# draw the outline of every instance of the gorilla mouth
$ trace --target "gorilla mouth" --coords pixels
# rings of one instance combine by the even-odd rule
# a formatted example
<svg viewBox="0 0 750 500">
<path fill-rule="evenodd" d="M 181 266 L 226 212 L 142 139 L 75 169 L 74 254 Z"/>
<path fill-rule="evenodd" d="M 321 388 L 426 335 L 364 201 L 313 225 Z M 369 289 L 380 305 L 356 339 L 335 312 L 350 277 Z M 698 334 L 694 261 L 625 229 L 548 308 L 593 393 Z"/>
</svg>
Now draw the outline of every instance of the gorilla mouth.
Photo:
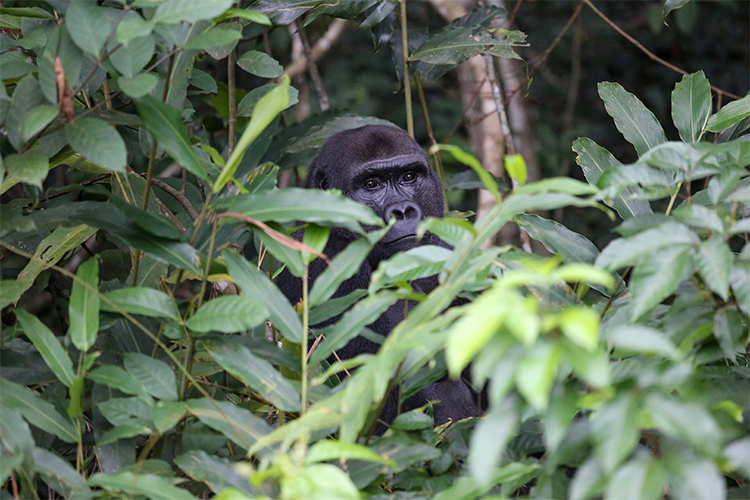
<svg viewBox="0 0 750 500">
<path fill-rule="evenodd" d="M 407 234 L 399 237 L 393 240 L 386 242 L 387 245 L 391 245 L 408 240 L 416 240 L 417 235 L 414 233 L 410 233 L 412 234 Z"/>
</svg>

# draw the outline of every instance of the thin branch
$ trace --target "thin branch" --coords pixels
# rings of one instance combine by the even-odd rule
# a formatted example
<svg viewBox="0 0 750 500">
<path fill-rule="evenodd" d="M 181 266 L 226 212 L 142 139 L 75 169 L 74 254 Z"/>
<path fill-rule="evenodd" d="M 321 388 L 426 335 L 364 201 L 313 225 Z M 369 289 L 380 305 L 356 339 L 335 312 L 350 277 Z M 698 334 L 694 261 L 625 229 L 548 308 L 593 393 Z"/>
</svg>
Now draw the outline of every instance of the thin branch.
<svg viewBox="0 0 750 500">
<path fill-rule="evenodd" d="M 304 56 L 307 62 L 307 68 L 317 92 L 321 111 L 327 111 L 329 108 L 329 101 L 326 93 L 316 64 L 314 60 L 311 56 L 311 48 L 306 34 L 303 28 L 298 30 L 304 51 Z"/>
<path fill-rule="evenodd" d="M 161 189 L 169 194 L 182 205 L 185 210 L 191 219 L 192 220 L 196 220 L 199 215 L 188 199 L 183 191 L 179 191 L 168 184 L 156 178 L 151 178 L 150 184 Z"/>
<path fill-rule="evenodd" d="M 330 24 L 327 31 L 315 44 L 310 51 L 310 56 L 313 61 L 317 61 L 327 53 L 340 37 L 350 23 L 347 20 L 336 18 Z M 304 72 L 307 67 L 307 57 L 301 58 L 294 61 L 285 68 L 284 72 L 292 79 Z"/>
<path fill-rule="evenodd" d="M 639 42 L 620 28 L 604 14 L 593 5 L 590 0 L 581 0 L 587 5 L 600 17 L 616 31 L 637 47 L 651 59 L 676 72 L 683 75 L 688 75 L 688 72 L 662 59 L 654 54 L 646 48 Z M 717 93 L 725 95 L 734 99 L 740 99 L 740 97 L 736 95 L 711 85 L 711 88 Z"/>
<path fill-rule="evenodd" d="M 236 87 L 235 75 L 236 57 L 236 47 L 228 55 L 227 65 L 228 101 L 228 113 L 229 117 L 228 130 L 228 151 L 227 155 L 230 156 L 234 150 L 235 146 L 237 118 Z"/>
</svg>

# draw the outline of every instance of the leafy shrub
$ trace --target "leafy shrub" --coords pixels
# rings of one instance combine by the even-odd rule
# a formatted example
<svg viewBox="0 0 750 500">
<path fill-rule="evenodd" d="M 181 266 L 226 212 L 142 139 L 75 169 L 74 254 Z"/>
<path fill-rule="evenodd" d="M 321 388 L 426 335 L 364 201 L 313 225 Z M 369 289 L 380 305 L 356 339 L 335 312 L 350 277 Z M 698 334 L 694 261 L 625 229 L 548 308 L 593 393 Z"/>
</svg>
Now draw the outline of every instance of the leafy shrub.
<svg viewBox="0 0 750 500">
<path fill-rule="evenodd" d="M 750 96 L 731 103 L 712 116 L 710 86 L 701 72 L 684 77 L 672 93 L 672 114 L 682 142 L 667 141 L 661 125 L 637 98 L 614 83 L 601 83 L 600 96 L 618 128 L 640 157 L 626 166 L 589 138 L 572 144 L 589 184 L 561 178 L 522 185 L 503 197 L 475 159 L 453 146 L 440 146 L 474 169 L 499 203 L 474 224 L 460 219 L 426 220 L 422 226 L 452 245 L 453 250 L 425 246 L 396 256 L 379 267 L 368 290 L 330 301 L 339 283 L 357 269 L 382 231 L 367 234 L 340 253 L 298 306 L 287 302 L 269 278 L 281 263 L 298 276 L 324 245 L 330 227 L 379 223 L 370 210 L 335 193 L 277 188 L 278 162 L 320 142 L 338 129 L 367 123 L 369 119 L 316 117 L 284 130 L 277 117 L 296 97 L 287 80 L 253 90 L 237 106 L 250 117 L 232 153 L 220 154 L 221 142 L 198 128 L 190 94 L 216 93 L 215 108 L 222 108 L 220 84 L 194 64 L 199 53 L 221 60 L 269 19 L 257 11 L 231 9 L 231 0 L 106 3 L 76 1 L 56 6 L 60 22 L 44 7 L 9 7 L 0 11 L 15 38 L 3 35 L 1 102 L 3 193 L 13 188 L 22 194 L 3 206 L 2 246 L 17 269 L 4 265 L 0 305 L 13 311 L 2 331 L 0 392 L 3 496 L 39 497 L 46 486 L 65 498 L 191 498 L 217 493 L 216 498 L 470 498 L 496 496 L 714 499 L 747 496 L 750 466 L 748 333 L 750 329 L 749 162 Z M 404 398 L 447 373 L 457 376 L 469 365 L 477 387 L 487 384 L 489 408 L 484 417 L 434 429 L 430 409 L 402 414 L 381 439 L 369 434 L 388 388 L 399 385 Z M 521 34 L 495 43 L 473 14 L 429 39 L 414 55 L 422 75 L 433 75 L 479 52 L 509 57 Z M 623 219 L 616 238 L 600 253 L 590 241 L 559 224 L 526 212 L 569 206 L 598 208 L 615 217 L 607 204 Z M 417 304 L 383 343 L 380 352 L 329 366 L 323 361 L 401 297 Z M 485 241 L 513 220 L 555 255 L 544 258 L 506 248 L 481 248 Z M 240 67 L 265 78 L 281 77 L 278 63 L 250 50 L 238 58 Z M 354 16 L 369 5 L 355 2 L 317 8 L 312 15 Z M 440 286 L 426 297 L 413 292 L 407 282 L 439 272 Z M 13 303 L 51 301 L 55 314 L 41 320 Z M 67 164 L 69 184 L 43 189 L 49 169 Z M 309 224 L 303 247 L 284 234 L 295 220 Z M 385 1 L 363 24 L 376 26 L 397 4 Z M 277 24 L 290 24 L 302 11 L 280 9 L 269 14 Z M 155 180 L 155 174 L 177 162 L 184 178 Z M 308 332 L 308 326 L 346 311 L 340 321 L 322 331 Z M 456 56 L 454 43 L 469 30 L 477 43 Z M 459 295 L 474 299 L 466 305 L 445 310 Z M 335 374 L 356 368 L 343 385 Z M 308 353 L 308 339 L 323 334 L 316 346 Z"/>
</svg>

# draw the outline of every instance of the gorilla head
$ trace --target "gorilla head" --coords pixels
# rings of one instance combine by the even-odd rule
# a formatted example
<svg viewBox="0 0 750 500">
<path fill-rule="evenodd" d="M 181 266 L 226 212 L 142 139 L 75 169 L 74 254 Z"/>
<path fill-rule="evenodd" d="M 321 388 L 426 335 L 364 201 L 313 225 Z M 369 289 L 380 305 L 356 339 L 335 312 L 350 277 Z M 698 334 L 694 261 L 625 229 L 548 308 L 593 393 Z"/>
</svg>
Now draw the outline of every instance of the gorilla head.
<svg viewBox="0 0 750 500">
<path fill-rule="evenodd" d="M 370 260 L 374 263 L 391 256 L 396 252 L 417 246 L 416 231 L 418 223 L 427 217 L 443 217 L 444 201 L 441 183 L 436 173 L 430 166 L 422 148 L 403 130 L 391 126 L 370 125 L 337 133 L 327 140 L 311 163 L 305 184 L 307 188 L 329 189 L 333 188 L 341 190 L 344 195 L 368 206 L 387 222 L 392 218 L 396 219 L 394 226 L 373 250 Z M 418 244 L 437 244 L 438 240 L 429 234 Z"/>
</svg>

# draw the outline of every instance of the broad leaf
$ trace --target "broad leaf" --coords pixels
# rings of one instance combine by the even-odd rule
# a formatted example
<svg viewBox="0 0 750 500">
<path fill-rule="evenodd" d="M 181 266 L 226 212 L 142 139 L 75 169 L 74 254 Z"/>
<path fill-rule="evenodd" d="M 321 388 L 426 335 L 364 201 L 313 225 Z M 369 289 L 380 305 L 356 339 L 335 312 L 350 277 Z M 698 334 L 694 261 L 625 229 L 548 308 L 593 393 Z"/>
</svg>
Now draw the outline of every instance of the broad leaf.
<svg viewBox="0 0 750 500">
<path fill-rule="evenodd" d="M 53 333 L 36 317 L 22 309 L 16 309 L 15 312 L 17 318 L 27 336 L 33 343 L 49 367 L 66 387 L 71 387 L 75 379 L 72 363 L 69 356 Z"/>
<path fill-rule="evenodd" d="M 124 357 L 124 368 L 139 381 L 144 386 L 151 396 L 155 398 L 167 401 L 174 401 L 178 400 L 177 386 L 174 372 L 170 366 L 164 362 L 139 353 L 126 353 Z"/>
<path fill-rule="evenodd" d="M 220 432 L 235 443 L 246 449 L 250 448 L 258 440 L 271 433 L 271 429 L 263 419 L 257 417 L 247 410 L 228 402 L 222 402 L 205 399 L 194 399 L 186 401 L 188 411 L 197 418 L 205 425 Z M 260 455 L 268 457 L 272 452 L 269 448 L 263 447 L 258 451 Z"/>
<path fill-rule="evenodd" d="M 640 500 L 657 500 L 663 497 L 663 487 L 664 479 L 662 470 L 659 462 L 651 457 L 638 456 L 621 467 L 612 477 L 607 487 L 605 497 L 609 500 L 628 500 L 636 498 Z"/>
<path fill-rule="evenodd" d="M 715 114 L 711 116 L 706 127 L 707 130 L 713 132 L 719 132 L 731 126 L 750 115 L 750 94 L 738 100 L 730 102 L 724 106 Z"/>
<path fill-rule="evenodd" d="M 487 487 L 491 485 L 506 446 L 516 433 L 519 423 L 519 418 L 515 398 L 507 398 L 502 404 L 480 420 L 471 437 L 471 444 L 468 459 L 469 471 L 480 487 Z"/>
<path fill-rule="evenodd" d="M 84 352 L 91 348 L 95 342 L 99 327 L 99 317 L 100 299 L 98 293 L 98 280 L 99 267 L 97 258 L 91 258 L 78 268 L 77 276 L 80 280 L 74 280 L 72 288 L 69 306 L 70 336 L 73 343 L 79 350 Z M 86 287 L 83 283 L 88 284 L 93 290 Z"/>
<path fill-rule="evenodd" d="M 482 27 L 476 26 L 447 28 L 431 37 L 409 56 L 412 61 L 425 61 L 432 64 L 457 65 L 474 56 L 481 54 L 489 54 L 500 57 L 521 59 L 511 47 L 523 44 L 525 37 L 521 32 L 503 30 L 499 33 L 506 37 L 498 41 Z"/>
<path fill-rule="evenodd" d="M 94 370 L 88 374 L 88 378 L 99 384 L 107 386 L 120 391 L 126 394 L 137 396 L 148 405 L 152 405 L 153 401 L 149 395 L 145 386 L 133 375 L 118 366 L 110 365 L 104 365 Z"/>
<path fill-rule="evenodd" d="M 183 21 L 193 23 L 205 19 L 210 19 L 219 16 L 232 6 L 233 0 L 171 0 L 158 6 L 152 22 L 164 24 L 172 24 L 179 23 Z"/>
<path fill-rule="evenodd" d="M 700 276 L 709 288 L 720 296 L 724 301 L 728 300 L 730 276 L 734 259 L 734 255 L 728 245 L 719 237 L 713 237 L 703 242 L 693 251 L 693 257 Z"/>
<path fill-rule="evenodd" d="M 100 52 L 110 33 L 111 27 L 108 17 L 104 13 L 104 9 L 98 6 L 96 2 L 91 0 L 72 0 L 65 16 L 67 30 L 71 38 L 80 49 L 98 58 Z"/>
<path fill-rule="evenodd" d="M 268 315 L 268 312 L 263 305 L 248 295 L 239 296 L 222 296 L 205 303 L 185 324 L 190 330 L 201 333 L 206 333 L 212 331 L 231 333 L 247 330 L 261 324 Z"/>
<path fill-rule="evenodd" d="M 295 412 L 300 410 L 300 396 L 288 380 L 284 378 L 269 362 L 254 355 L 246 347 L 230 341 L 215 340 L 206 343 L 206 348 L 210 355 L 225 369 L 263 397 L 267 401 L 285 411 Z"/>
<path fill-rule="evenodd" d="M 269 318 L 284 337 L 295 343 L 300 343 L 303 338 L 302 326 L 296 313 L 286 298 L 276 286 L 267 278 L 265 274 L 236 253 L 227 250 L 223 255 L 234 283 L 240 287 L 244 293 L 250 295 L 267 309 L 269 313 Z"/>
<path fill-rule="evenodd" d="M 34 149 L 21 154 L 17 154 L 9 155 L 3 159 L 5 169 L 9 177 L 21 182 L 42 188 L 42 183 L 46 179 L 49 168 L 49 164 L 47 156 L 42 150 Z"/>
<path fill-rule="evenodd" d="M 190 145 L 190 141 L 178 110 L 167 104 L 150 96 L 146 96 L 136 104 L 139 114 L 143 118 L 145 126 L 162 148 L 168 153 L 183 167 L 204 181 L 208 179 L 203 165 Z M 172 1 L 161 5 L 164 6 L 173 3 Z"/>
<path fill-rule="evenodd" d="M 684 277 L 691 263 L 690 253 L 690 247 L 683 245 L 676 245 L 672 247 L 663 248 L 657 253 L 643 256 L 634 268 L 630 282 L 630 289 L 633 295 L 633 306 L 632 317 L 637 318 L 647 311 L 652 309 L 663 300 L 673 293 Z"/>
<path fill-rule="evenodd" d="M 112 171 L 124 171 L 127 160 L 127 154 L 125 144 L 117 131 L 111 126 L 102 120 L 95 118 L 80 118 L 66 126 L 65 132 L 71 146 L 79 153 L 95 164 Z"/>
<path fill-rule="evenodd" d="M 676 84 L 672 94 L 672 118 L 682 140 L 689 143 L 697 141 L 705 127 L 711 113 L 712 102 L 710 85 L 703 72 L 703 70 L 693 74 L 683 76 L 682 80 Z"/>
<path fill-rule="evenodd" d="M 624 395 L 614 401 L 610 402 L 596 412 L 591 423 L 596 455 L 606 473 L 610 473 L 615 470 L 624 459 L 628 457 L 637 444 L 639 437 L 638 416 L 640 411 L 637 400 L 628 395 Z"/>
<path fill-rule="evenodd" d="M 642 155 L 655 146 L 666 141 L 666 137 L 662 128 L 655 116 L 643 104 L 636 96 L 626 91 L 618 83 L 602 82 L 598 84 L 599 95 L 604 102 L 608 114 L 614 119 L 617 129 L 622 133 L 626 140 L 635 146 L 637 154 Z"/>
<path fill-rule="evenodd" d="M 110 291 L 105 294 L 101 306 L 102 310 L 112 312 L 117 312 L 121 309 L 128 313 L 154 317 L 159 317 L 178 320 L 178 315 L 175 305 L 169 297 L 164 292 L 150 288 L 138 287 L 129 287 Z M 113 302 L 114 306 L 110 305 L 109 301 Z"/>
<path fill-rule="evenodd" d="M 87 480 L 90 486 L 100 487 L 106 490 L 123 493 L 128 496 L 140 495 L 155 500 L 195 500 L 195 497 L 186 490 L 173 485 L 169 480 L 158 476 L 141 474 L 135 474 L 131 472 L 120 472 L 113 474 L 96 473 Z"/>
<path fill-rule="evenodd" d="M 246 52 L 237 58 L 237 65 L 249 73 L 264 78 L 275 78 L 283 75 L 283 68 L 275 59 L 263 52 L 252 50 Z"/>
<path fill-rule="evenodd" d="M 686 402 L 656 394 L 652 394 L 646 397 L 647 408 L 653 421 L 659 429 L 667 435 L 677 439 L 681 439 L 688 442 L 697 449 L 711 456 L 717 456 L 721 453 L 722 432 L 714 418 L 704 407 L 694 402 Z"/>
<path fill-rule="evenodd" d="M 68 443 L 77 443 L 77 433 L 71 422 L 58 413 L 54 406 L 40 397 L 37 393 L 21 385 L 9 381 L 0 377 L 0 403 L 8 407 L 19 411 L 28 422 L 34 426 L 59 438 Z"/>
</svg>

